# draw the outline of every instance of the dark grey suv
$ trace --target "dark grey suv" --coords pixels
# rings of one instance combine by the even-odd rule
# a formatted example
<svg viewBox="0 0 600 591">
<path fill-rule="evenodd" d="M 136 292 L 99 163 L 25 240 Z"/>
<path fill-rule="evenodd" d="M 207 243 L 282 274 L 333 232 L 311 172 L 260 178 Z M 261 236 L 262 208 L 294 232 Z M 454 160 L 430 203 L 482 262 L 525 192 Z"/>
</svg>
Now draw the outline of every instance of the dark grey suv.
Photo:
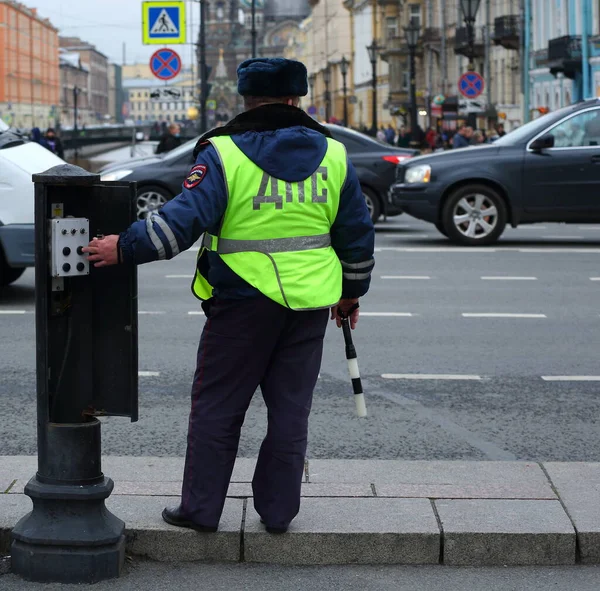
<svg viewBox="0 0 600 591">
<path fill-rule="evenodd" d="M 600 100 L 590 100 L 552 112 L 513 131 L 489 146 L 465 148 L 416 158 L 398 166 L 396 180 L 388 196 L 390 202 L 412 216 L 435 224 L 439 231 L 455 242 L 466 245 L 486 245 L 496 242 L 508 224 L 514 226 L 538 222 L 600 223 Z"/>
</svg>

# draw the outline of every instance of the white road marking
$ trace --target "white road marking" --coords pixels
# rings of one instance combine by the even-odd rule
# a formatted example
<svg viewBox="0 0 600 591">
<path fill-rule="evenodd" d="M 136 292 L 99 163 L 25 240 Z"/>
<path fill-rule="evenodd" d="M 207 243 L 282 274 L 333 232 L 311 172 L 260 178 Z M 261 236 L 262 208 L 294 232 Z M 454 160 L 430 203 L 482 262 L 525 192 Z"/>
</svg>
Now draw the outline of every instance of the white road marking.
<svg viewBox="0 0 600 591">
<path fill-rule="evenodd" d="M 545 254 L 554 253 L 563 253 L 572 254 L 589 253 L 600 254 L 600 248 L 558 248 L 554 247 L 542 248 L 537 248 L 529 247 L 525 248 L 505 247 L 490 248 L 476 247 L 471 248 L 469 247 L 378 247 L 377 252 L 387 251 L 392 252 L 419 253 L 427 253 L 431 252 L 440 253 L 490 253 L 507 252 L 530 253 L 541 253 Z"/>
<path fill-rule="evenodd" d="M 432 278 L 429 276 L 398 276 L 388 275 L 384 275 L 380 278 L 386 280 L 392 280 L 396 279 L 401 280 L 428 280 Z"/>
<path fill-rule="evenodd" d="M 466 318 L 547 318 L 546 314 L 533 314 L 511 313 L 462 313 L 462 316 Z"/>
<path fill-rule="evenodd" d="M 490 280 L 499 281 L 503 280 L 510 281 L 534 281 L 538 278 L 530 276 L 482 276 L 481 279 L 484 280 Z"/>
<path fill-rule="evenodd" d="M 165 278 L 170 279 L 193 279 L 194 277 L 194 275 L 189 275 L 185 274 L 187 275 L 166 275 Z"/>
<path fill-rule="evenodd" d="M 557 235 L 546 235 L 541 237 L 541 238 L 548 239 L 552 239 L 561 240 L 559 239 L 568 240 L 584 240 L 584 236 L 579 236 Z"/>
<path fill-rule="evenodd" d="M 541 376 L 543 381 L 600 381 L 600 376 L 578 376 Z"/>
<path fill-rule="evenodd" d="M 25 310 L 12 310 L 8 309 L 6 310 L 0 310 L 0 314 L 5 315 L 23 315 L 27 313 L 27 311 Z"/>
<path fill-rule="evenodd" d="M 600 226 L 596 225 L 584 225 L 582 226 L 578 226 L 577 229 L 580 230 L 585 230 L 596 231 L 600 230 Z"/>
<path fill-rule="evenodd" d="M 141 315 L 162 315 L 166 313 L 163 311 L 138 311 L 138 314 Z"/>
<path fill-rule="evenodd" d="M 375 317 L 412 317 L 413 315 L 412 313 L 390 312 L 360 312 L 360 316 Z"/>
<path fill-rule="evenodd" d="M 454 374 L 382 374 L 382 378 L 387 379 L 423 380 L 482 380 L 481 376 L 476 375 Z"/>
<path fill-rule="evenodd" d="M 138 371 L 138 376 L 141 377 L 156 377 L 160 376 L 160 372 L 154 371 Z"/>
<path fill-rule="evenodd" d="M 205 315 L 204 311 L 188 311 L 188 315 Z"/>
<path fill-rule="evenodd" d="M 399 233 L 397 234 L 384 234 L 382 235 L 386 238 L 399 238 L 403 239 L 408 238 L 427 238 L 430 236 L 427 234 L 422 234 L 414 233 L 416 234 L 404 233 Z"/>
<path fill-rule="evenodd" d="M 197 255 L 200 250 L 200 247 L 192 247 L 183 252 L 185 253 Z"/>
<path fill-rule="evenodd" d="M 535 225 L 524 225 L 517 228 L 509 228 L 510 231 L 521 230 L 547 230 L 548 228 L 547 226 L 539 225 L 541 226 Z"/>
<path fill-rule="evenodd" d="M 600 277 L 590 277 L 589 279 L 592 281 L 600 281 Z"/>
</svg>

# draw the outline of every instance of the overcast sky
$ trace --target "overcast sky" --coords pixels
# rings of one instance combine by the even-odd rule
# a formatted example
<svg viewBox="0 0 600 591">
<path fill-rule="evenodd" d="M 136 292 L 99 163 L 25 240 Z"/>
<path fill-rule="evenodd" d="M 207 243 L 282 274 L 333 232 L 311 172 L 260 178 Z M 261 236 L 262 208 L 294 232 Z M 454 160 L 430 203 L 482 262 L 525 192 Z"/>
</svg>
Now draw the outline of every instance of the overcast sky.
<svg viewBox="0 0 600 591">
<path fill-rule="evenodd" d="M 37 8 L 40 16 L 49 18 L 53 25 L 60 29 L 60 35 L 75 36 L 92 43 L 113 62 L 123 64 L 123 43 L 126 43 L 126 64 L 148 62 L 151 54 L 161 46 L 143 46 L 142 41 L 141 23 L 142 17 L 142 0 L 22 0 L 27 6 Z M 199 17 L 198 2 L 189 2 L 187 14 L 188 28 L 188 42 L 196 39 Z M 189 64 L 193 59 L 193 45 L 174 45 L 170 46 L 179 53 L 185 63 Z"/>
</svg>

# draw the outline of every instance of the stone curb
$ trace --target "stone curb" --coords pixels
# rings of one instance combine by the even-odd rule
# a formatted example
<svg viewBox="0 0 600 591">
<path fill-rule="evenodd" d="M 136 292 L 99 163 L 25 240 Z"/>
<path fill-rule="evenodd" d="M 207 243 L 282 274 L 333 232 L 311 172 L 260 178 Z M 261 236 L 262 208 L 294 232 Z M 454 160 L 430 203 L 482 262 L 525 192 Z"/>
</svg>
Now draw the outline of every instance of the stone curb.
<svg viewBox="0 0 600 591">
<path fill-rule="evenodd" d="M 417 462 L 366 460 L 312 460 L 307 463 L 301 511 L 286 535 L 274 536 L 265 532 L 253 507 L 250 484 L 255 461 L 240 459 L 237 463 L 218 533 L 203 534 L 170 526 L 161 520 L 162 507 L 176 504 L 181 490 L 182 458 L 106 457 L 103 461 L 104 472 L 115 480 L 115 491 L 107 502 L 108 508 L 127 523 L 127 552 L 159 561 L 253 562 L 292 565 L 363 564 L 437 564 L 478 566 L 503 565 L 556 565 L 600 563 L 600 464 L 501 462 Z M 9 553 L 11 528 L 31 507 L 31 501 L 23 493 L 23 486 L 35 471 L 35 457 L 0 457 L 0 556 Z"/>
</svg>

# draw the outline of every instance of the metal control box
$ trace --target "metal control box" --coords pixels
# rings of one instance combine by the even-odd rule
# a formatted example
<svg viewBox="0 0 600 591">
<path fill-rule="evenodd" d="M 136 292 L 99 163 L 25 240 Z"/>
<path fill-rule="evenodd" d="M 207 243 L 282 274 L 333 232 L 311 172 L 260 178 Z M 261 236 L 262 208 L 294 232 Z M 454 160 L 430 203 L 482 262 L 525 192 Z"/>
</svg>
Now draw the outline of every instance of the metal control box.
<svg viewBox="0 0 600 591">
<path fill-rule="evenodd" d="M 73 277 L 89 275 L 89 264 L 86 253 L 81 250 L 90 243 L 89 226 L 89 218 L 71 218 L 50 219 L 51 229 L 51 275 L 55 278 Z"/>
</svg>

